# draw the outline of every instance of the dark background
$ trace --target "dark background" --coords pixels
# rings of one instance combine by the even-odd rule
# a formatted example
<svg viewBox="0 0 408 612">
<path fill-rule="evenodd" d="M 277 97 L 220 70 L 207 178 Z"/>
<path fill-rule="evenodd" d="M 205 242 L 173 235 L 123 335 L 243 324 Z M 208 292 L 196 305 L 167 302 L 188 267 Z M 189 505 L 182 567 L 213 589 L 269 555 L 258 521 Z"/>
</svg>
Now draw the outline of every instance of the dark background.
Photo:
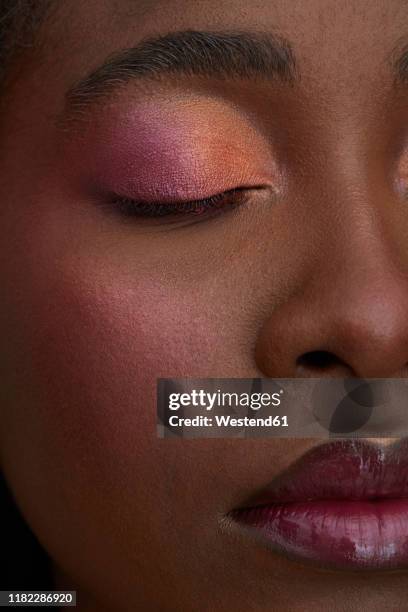
<svg viewBox="0 0 408 612">
<path fill-rule="evenodd" d="M 4 478 L 0 473 L 0 548 L 1 552 L 0 581 L 0 590 L 53 590 L 53 585 L 50 560 L 43 548 L 42 548 L 22 517 L 5 482 Z"/>
</svg>

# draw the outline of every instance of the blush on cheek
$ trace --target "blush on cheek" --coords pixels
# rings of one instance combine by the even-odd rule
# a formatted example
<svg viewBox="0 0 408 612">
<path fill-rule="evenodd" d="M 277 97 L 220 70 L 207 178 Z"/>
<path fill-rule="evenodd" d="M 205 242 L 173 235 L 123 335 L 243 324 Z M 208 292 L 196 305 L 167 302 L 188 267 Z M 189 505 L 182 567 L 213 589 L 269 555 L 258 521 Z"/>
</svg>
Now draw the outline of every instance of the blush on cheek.
<svg viewBox="0 0 408 612">
<path fill-rule="evenodd" d="M 210 332 L 211 326 L 203 311 L 200 297 L 185 293 L 146 278 L 130 281 L 129 274 L 124 281 L 118 269 L 75 266 L 72 261 L 58 270 L 51 266 L 37 274 L 27 274 L 24 303 L 15 299 L 15 314 L 23 338 L 13 359 L 18 378 L 15 393 L 6 406 L 3 426 L 7 429 L 2 446 L 2 468 L 13 486 L 13 491 L 30 525 L 54 560 L 59 561 L 75 576 L 80 571 L 91 580 L 94 564 L 103 567 L 106 559 L 134 559 L 134 550 L 150 551 L 152 534 L 159 537 L 163 503 L 170 483 L 167 471 L 176 464 L 163 459 L 165 453 L 156 432 L 156 380 L 157 376 L 207 375 L 208 358 L 216 340 Z"/>
<path fill-rule="evenodd" d="M 106 276 L 97 283 L 94 274 L 91 279 L 62 277 L 59 288 L 55 287 L 52 308 L 40 301 L 33 305 L 42 333 L 32 338 L 32 352 L 35 358 L 35 384 L 41 391 L 39 402 L 40 416 L 47 422 L 52 436 L 68 436 L 93 447 L 93 452 L 117 460 L 119 454 L 141 452 L 147 440 L 156 435 L 156 381 L 157 377 L 207 376 L 217 342 L 211 323 L 204 313 L 200 296 L 179 291 L 148 279 L 140 279 L 133 284 Z"/>
<path fill-rule="evenodd" d="M 76 524 L 86 524 L 84 531 L 89 550 L 99 550 L 103 530 L 114 542 L 120 531 L 111 517 L 117 515 L 143 539 L 145 531 L 133 524 L 144 507 L 156 509 L 159 500 L 166 495 L 168 462 L 163 459 L 163 447 L 157 438 L 156 421 L 156 378 L 162 376 L 208 375 L 208 365 L 217 340 L 211 332 L 211 324 L 204 314 L 200 297 L 161 286 L 159 282 L 141 278 L 132 283 L 106 271 L 95 273 L 77 268 L 74 273 L 63 273 L 52 279 L 52 300 L 46 289 L 47 281 L 27 289 L 28 299 L 17 315 L 25 332 L 23 350 L 14 358 L 19 372 L 18 389 L 6 408 L 3 426 L 7 429 L 2 450 L 3 467 L 14 488 L 20 507 L 24 509 L 36 533 L 42 536 L 44 544 L 54 557 L 67 559 L 72 541 L 72 568 L 76 568 L 78 558 Z M 143 486 L 149 479 L 148 491 Z"/>
</svg>

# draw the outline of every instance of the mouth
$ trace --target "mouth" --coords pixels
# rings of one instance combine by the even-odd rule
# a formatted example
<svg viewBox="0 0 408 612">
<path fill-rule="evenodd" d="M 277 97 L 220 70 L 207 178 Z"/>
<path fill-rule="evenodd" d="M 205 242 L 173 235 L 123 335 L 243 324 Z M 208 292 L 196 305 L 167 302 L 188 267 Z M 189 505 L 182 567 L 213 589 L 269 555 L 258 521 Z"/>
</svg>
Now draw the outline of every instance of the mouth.
<svg viewBox="0 0 408 612">
<path fill-rule="evenodd" d="M 338 440 L 312 449 L 264 489 L 241 507 L 232 511 L 229 516 L 248 532 L 254 534 L 275 551 L 297 560 L 335 569 L 362 570 L 408 569 L 408 441 L 404 440 L 391 447 L 378 446 L 357 440 Z"/>
</svg>

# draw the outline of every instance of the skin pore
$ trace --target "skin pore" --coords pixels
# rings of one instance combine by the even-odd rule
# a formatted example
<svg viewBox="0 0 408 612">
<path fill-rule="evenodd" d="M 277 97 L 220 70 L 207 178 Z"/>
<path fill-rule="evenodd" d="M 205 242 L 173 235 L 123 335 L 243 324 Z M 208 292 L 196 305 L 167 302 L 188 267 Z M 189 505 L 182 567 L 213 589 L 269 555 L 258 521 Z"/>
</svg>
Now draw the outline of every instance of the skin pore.
<svg viewBox="0 0 408 612">
<path fill-rule="evenodd" d="M 310 440 L 161 440 L 156 437 L 156 377 L 268 377 L 317 376 L 406 377 L 408 353 L 408 213 L 408 90 L 403 78 L 395 79 L 408 35 L 408 7 L 403 0 L 214 1 L 165 1 L 65 0 L 43 24 L 34 50 L 15 59 L 2 100 L 0 127 L 1 267 L 2 299 L 0 318 L 2 381 L 1 468 L 25 518 L 54 562 L 57 587 L 77 589 L 80 612 L 136 610 L 347 611 L 363 605 L 369 610 L 404 609 L 408 593 L 406 572 L 340 572 L 303 565 L 271 552 L 243 532 L 224 528 L 224 516 L 317 444 Z M 130 76 L 89 98 L 87 84 L 109 57 L 169 33 L 190 31 L 263 33 L 291 48 L 295 59 L 293 79 L 263 74 L 185 74 L 180 70 L 153 76 Z M 119 214 L 124 201 L 195 201 L 233 190 L 240 190 L 219 214 L 152 217 Z M 323 350 L 327 358 L 319 365 L 309 356 Z"/>
</svg>

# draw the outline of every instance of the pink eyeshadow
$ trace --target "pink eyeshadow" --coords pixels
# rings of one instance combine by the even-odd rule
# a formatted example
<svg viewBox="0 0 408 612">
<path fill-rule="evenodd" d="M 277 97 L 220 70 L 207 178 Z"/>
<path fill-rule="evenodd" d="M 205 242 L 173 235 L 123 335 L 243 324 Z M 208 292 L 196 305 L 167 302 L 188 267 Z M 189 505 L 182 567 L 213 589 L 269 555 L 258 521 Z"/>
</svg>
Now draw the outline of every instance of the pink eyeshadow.
<svg viewBox="0 0 408 612">
<path fill-rule="evenodd" d="M 91 127 L 82 143 L 81 156 L 84 170 L 93 177 L 94 183 L 102 190 L 125 196 L 146 199 L 192 199 L 206 197 L 218 192 L 240 186 L 259 183 L 261 179 L 265 182 L 265 168 L 270 176 L 272 167 L 270 155 L 258 134 L 242 119 L 242 127 L 224 108 L 213 114 L 195 111 L 185 106 L 162 110 L 160 105 L 151 105 L 126 114 L 107 118 Z"/>
</svg>

